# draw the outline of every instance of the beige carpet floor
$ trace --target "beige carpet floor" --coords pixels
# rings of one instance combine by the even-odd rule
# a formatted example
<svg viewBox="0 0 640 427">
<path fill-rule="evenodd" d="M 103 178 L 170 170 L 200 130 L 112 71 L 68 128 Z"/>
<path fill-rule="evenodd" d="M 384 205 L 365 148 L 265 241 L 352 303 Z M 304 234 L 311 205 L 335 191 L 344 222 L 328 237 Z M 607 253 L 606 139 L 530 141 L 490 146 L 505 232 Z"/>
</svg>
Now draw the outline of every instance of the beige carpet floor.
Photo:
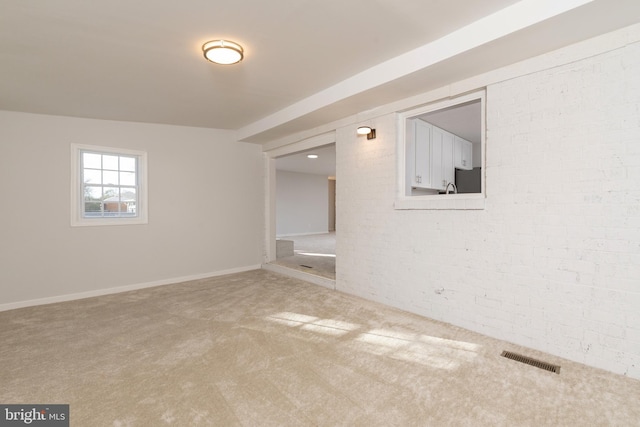
<svg viewBox="0 0 640 427">
<path fill-rule="evenodd" d="M 336 239 L 335 232 L 299 236 L 283 237 L 283 239 L 294 241 L 294 256 L 279 258 L 272 263 L 285 267 L 326 278 L 334 280 L 336 276 L 335 269 L 336 262 L 335 251 L 335 247 Z"/>
<path fill-rule="evenodd" d="M 562 426 L 640 426 L 640 381 L 574 363 L 263 270 L 76 301 L 0 312 L 0 403 L 69 403 L 72 426 Z M 561 365 L 560 375 L 500 357 L 503 348 Z"/>
</svg>

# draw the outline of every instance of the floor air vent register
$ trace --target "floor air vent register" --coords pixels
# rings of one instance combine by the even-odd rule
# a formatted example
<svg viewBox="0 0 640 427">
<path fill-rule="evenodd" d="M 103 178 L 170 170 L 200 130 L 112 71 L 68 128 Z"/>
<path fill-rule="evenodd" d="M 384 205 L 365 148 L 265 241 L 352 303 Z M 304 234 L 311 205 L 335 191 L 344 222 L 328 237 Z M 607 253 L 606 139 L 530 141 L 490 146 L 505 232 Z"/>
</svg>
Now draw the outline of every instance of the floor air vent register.
<svg viewBox="0 0 640 427">
<path fill-rule="evenodd" d="M 560 373 L 560 366 L 551 364 L 546 362 L 531 358 L 530 357 L 507 351 L 503 351 L 501 356 L 509 359 L 523 363 L 545 370 L 558 374 Z"/>
</svg>

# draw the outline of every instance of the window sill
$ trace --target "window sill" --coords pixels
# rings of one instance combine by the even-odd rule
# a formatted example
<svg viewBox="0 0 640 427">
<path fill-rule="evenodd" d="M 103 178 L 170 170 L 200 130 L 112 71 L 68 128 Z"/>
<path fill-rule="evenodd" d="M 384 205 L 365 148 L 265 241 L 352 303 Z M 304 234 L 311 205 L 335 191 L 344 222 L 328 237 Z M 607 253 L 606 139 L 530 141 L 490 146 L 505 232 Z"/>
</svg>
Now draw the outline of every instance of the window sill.
<svg viewBox="0 0 640 427">
<path fill-rule="evenodd" d="M 144 218 L 96 218 L 94 219 L 73 219 L 71 223 L 71 227 L 80 226 L 109 226 L 132 225 L 139 225 L 146 224 L 149 222 Z"/>
<path fill-rule="evenodd" d="M 450 194 L 448 195 L 432 195 L 420 196 L 402 197 L 395 200 L 394 207 L 397 210 L 481 210 L 485 209 L 485 196 L 482 194 Z"/>
</svg>

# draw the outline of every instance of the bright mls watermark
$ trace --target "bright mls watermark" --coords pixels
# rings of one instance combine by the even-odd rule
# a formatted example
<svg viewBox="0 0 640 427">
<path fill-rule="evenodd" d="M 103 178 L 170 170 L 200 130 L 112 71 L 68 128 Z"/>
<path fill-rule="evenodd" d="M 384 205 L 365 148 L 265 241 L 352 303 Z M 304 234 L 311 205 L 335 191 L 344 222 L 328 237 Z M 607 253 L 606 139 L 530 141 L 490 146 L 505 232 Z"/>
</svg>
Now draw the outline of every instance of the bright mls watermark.
<svg viewBox="0 0 640 427">
<path fill-rule="evenodd" d="M 21 426 L 28 425 L 42 427 L 69 427 L 69 404 L 0 404 L 0 427 L 9 426 Z"/>
</svg>

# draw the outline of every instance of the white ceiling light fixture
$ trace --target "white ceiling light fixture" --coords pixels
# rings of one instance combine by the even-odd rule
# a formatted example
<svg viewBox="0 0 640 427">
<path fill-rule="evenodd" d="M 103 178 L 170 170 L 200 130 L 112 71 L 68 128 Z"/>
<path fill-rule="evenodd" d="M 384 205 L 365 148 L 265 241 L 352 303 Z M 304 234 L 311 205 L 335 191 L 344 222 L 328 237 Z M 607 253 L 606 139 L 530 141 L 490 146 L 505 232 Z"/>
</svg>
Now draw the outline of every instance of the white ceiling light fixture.
<svg viewBox="0 0 640 427">
<path fill-rule="evenodd" d="M 234 42 L 226 40 L 214 40 L 205 43 L 202 47 L 205 59 L 217 64 L 228 65 L 238 63 L 243 59 L 244 53 L 242 46 Z"/>
<path fill-rule="evenodd" d="M 312 159 L 317 159 L 319 156 L 316 154 L 309 154 L 308 153 L 307 158 Z"/>
</svg>

